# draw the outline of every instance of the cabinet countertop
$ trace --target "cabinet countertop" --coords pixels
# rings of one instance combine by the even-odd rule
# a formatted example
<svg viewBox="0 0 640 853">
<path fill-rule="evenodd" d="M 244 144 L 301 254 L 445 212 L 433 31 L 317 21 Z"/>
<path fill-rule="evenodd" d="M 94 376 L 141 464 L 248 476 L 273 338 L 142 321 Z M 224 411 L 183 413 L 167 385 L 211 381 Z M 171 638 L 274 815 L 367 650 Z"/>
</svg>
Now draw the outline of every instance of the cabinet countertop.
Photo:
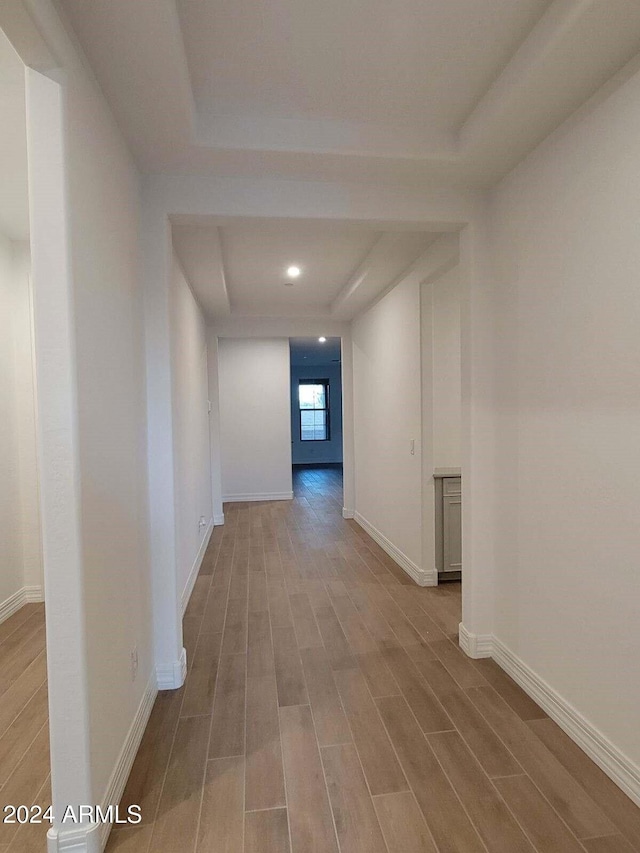
<svg viewBox="0 0 640 853">
<path fill-rule="evenodd" d="M 461 468 L 435 468 L 433 475 L 434 479 L 446 478 L 455 477 L 461 477 Z"/>
</svg>

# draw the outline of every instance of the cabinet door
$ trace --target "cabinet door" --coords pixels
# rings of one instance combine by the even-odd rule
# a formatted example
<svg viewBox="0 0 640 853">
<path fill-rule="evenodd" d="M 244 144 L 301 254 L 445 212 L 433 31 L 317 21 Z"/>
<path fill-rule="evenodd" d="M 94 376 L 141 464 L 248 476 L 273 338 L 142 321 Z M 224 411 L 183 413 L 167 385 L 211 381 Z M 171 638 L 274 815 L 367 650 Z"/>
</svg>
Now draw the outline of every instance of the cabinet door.
<svg viewBox="0 0 640 853">
<path fill-rule="evenodd" d="M 462 570 L 462 541 L 461 518 L 461 495 L 457 495 L 443 495 L 443 538 L 444 564 L 443 568 L 445 572 Z"/>
</svg>

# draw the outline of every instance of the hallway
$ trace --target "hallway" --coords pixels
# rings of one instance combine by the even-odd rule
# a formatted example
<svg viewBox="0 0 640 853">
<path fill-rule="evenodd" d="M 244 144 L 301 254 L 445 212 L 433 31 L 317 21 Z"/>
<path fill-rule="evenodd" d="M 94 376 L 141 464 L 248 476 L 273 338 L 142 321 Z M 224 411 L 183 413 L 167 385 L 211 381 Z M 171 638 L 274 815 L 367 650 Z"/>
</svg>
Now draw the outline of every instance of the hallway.
<svg viewBox="0 0 640 853">
<path fill-rule="evenodd" d="M 159 694 L 121 804 L 141 804 L 143 825 L 113 829 L 107 850 L 122 853 L 233 853 L 332 851 L 371 853 L 521 853 L 629 853 L 640 848 L 640 811 L 492 661 L 470 661 L 456 646 L 461 603 L 459 584 L 419 589 L 353 521 L 342 520 L 339 473 L 334 470 L 304 470 L 296 472 L 294 501 L 225 505 L 225 526 L 216 527 L 183 622 L 190 671 L 183 689 Z"/>
</svg>

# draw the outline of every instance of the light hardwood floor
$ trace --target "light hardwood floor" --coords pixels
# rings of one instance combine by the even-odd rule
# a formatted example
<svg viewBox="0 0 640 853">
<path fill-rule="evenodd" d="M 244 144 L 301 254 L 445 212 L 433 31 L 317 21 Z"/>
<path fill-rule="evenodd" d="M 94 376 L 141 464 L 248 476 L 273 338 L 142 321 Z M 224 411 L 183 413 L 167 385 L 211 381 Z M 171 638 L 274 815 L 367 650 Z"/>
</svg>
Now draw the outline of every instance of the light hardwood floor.
<svg viewBox="0 0 640 853">
<path fill-rule="evenodd" d="M 190 671 L 183 689 L 159 694 L 122 802 L 142 805 L 142 827 L 114 829 L 107 848 L 112 853 L 415 853 L 627 853 L 640 850 L 640 811 L 493 662 L 468 660 L 457 647 L 456 635 L 460 614 L 459 584 L 419 590 L 354 522 L 341 519 L 341 484 L 338 471 L 304 471 L 296 475 L 294 502 L 225 506 L 226 526 L 215 530 L 183 624 Z M 43 607 L 31 604 L 0 626 L 0 782 L 3 803 L 50 802 Z M 34 853 L 45 850 L 45 827 L 0 827 L 0 853 Z"/>
<path fill-rule="evenodd" d="M 0 805 L 2 812 L 0 819 L 0 853 L 42 853 L 46 846 L 45 836 L 49 824 L 24 826 L 2 822 L 5 805 L 38 804 L 45 810 L 50 803 L 50 768 L 45 644 L 44 604 L 28 604 L 0 625 Z"/>
<path fill-rule="evenodd" d="M 306 470 L 295 474 L 295 501 L 225 506 L 225 527 L 216 529 L 183 622 L 190 668 L 184 688 L 159 696 L 123 801 L 143 805 L 143 828 L 114 830 L 108 848 L 113 853 L 337 853 L 586 853 L 623 853 L 640 849 L 640 811 L 492 661 L 469 661 L 456 645 L 461 602 L 459 583 L 420 590 L 354 522 L 342 520 L 341 476 L 334 470 Z"/>
</svg>

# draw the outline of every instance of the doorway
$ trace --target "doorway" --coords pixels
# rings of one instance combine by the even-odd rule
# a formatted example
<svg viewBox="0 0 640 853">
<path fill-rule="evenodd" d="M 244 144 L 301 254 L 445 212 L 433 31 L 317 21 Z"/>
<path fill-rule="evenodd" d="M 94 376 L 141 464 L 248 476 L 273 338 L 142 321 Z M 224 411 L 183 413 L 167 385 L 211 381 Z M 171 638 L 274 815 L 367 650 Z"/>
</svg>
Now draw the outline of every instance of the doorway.
<svg viewBox="0 0 640 853">
<path fill-rule="evenodd" d="M 341 337 L 298 337 L 290 339 L 291 425 L 291 455 L 294 498 L 312 504 L 320 502 L 342 512 L 343 502 L 343 417 L 342 352 Z"/>
</svg>

